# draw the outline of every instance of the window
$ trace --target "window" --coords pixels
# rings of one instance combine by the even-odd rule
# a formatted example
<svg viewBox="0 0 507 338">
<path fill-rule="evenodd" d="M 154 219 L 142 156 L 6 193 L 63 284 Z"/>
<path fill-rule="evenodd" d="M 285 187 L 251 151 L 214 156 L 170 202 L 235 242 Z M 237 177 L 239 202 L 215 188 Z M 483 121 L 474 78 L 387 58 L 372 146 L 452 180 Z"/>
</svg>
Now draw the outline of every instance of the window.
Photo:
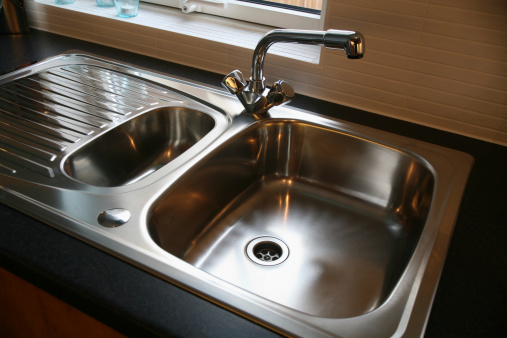
<svg viewBox="0 0 507 338">
<path fill-rule="evenodd" d="M 263 5 L 285 8 L 316 14 L 320 14 L 322 7 L 322 0 L 239 0 L 242 1 L 256 3 Z"/>
<path fill-rule="evenodd" d="M 326 0 L 187 0 L 198 7 L 198 12 L 266 25 L 281 28 L 306 29 L 322 29 L 324 20 L 320 20 Z M 184 0 L 140 0 L 142 1 L 149 2 L 172 7 L 182 8 Z M 225 7 L 223 3 L 227 3 Z"/>
</svg>

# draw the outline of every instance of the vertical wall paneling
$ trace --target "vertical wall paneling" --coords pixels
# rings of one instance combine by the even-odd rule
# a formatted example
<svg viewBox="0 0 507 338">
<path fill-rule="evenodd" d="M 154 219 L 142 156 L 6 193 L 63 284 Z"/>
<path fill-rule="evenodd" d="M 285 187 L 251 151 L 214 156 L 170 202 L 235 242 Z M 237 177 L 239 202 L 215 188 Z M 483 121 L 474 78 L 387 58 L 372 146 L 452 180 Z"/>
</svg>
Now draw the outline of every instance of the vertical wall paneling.
<svg viewBox="0 0 507 338">
<path fill-rule="evenodd" d="M 356 30 L 363 32 L 366 37 L 366 53 L 363 65 L 347 67 L 345 62 L 336 62 L 326 50 L 322 77 L 313 77 L 312 86 L 319 87 L 331 83 L 336 91 L 347 91 L 342 83 L 331 81 L 343 77 L 344 69 L 363 74 L 353 78 L 354 86 L 362 89 L 358 95 L 348 90 L 349 95 L 357 95 L 357 100 L 350 99 L 344 103 L 377 113 L 507 145 L 507 1 L 497 0 L 476 1 L 470 0 L 389 1 L 384 0 L 330 0 L 326 18 L 326 27 Z M 397 108 L 390 111 L 386 103 Z"/>
<path fill-rule="evenodd" d="M 362 60 L 347 60 L 341 51 L 323 49 L 320 54 L 312 45 L 291 50 L 293 45 L 274 44 L 265 60 L 265 76 L 269 82 L 282 78 L 290 81 L 299 93 L 373 112 L 500 144 L 507 146 L 507 0 L 327 0 L 325 15 L 325 28 L 353 30 L 361 31 L 366 36 L 366 54 Z M 110 13 L 96 6 L 94 0 L 77 0 L 72 11 L 55 6 L 53 0 L 26 0 L 31 25 L 36 28 L 107 45 L 223 74 L 237 67 L 248 74 L 251 62 L 252 50 L 259 36 L 271 28 L 237 23 L 214 17 L 201 22 L 194 16 L 183 16 L 178 10 L 152 10 L 149 20 L 143 19 L 148 7 L 132 20 L 117 20 L 112 9 Z M 293 58 L 285 58 L 278 55 L 289 49 Z"/>
</svg>

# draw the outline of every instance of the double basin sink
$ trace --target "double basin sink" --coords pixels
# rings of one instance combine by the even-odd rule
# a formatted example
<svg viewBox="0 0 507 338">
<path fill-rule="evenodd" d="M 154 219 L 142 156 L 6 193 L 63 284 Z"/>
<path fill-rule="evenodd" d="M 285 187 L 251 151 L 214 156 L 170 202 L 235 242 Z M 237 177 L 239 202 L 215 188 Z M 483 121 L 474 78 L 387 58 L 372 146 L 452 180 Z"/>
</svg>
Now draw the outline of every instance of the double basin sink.
<svg viewBox="0 0 507 338">
<path fill-rule="evenodd" d="M 467 154 L 293 108 L 275 107 L 262 118 L 246 114 L 238 100 L 222 91 L 86 55 L 70 54 L 52 58 L 0 78 L 0 171 L 1 201 L 242 315 L 285 335 L 309 336 L 384 337 L 423 334 L 460 203 L 473 160 Z"/>
</svg>

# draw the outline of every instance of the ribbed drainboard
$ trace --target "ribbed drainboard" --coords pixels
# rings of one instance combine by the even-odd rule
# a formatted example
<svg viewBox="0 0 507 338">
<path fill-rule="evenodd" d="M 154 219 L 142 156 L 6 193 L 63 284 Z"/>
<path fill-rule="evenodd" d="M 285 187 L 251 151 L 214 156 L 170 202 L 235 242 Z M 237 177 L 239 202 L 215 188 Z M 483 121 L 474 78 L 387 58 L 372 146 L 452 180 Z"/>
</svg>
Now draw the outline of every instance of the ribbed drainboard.
<svg viewBox="0 0 507 338">
<path fill-rule="evenodd" d="M 175 95 L 162 88 L 128 75 L 94 66 L 80 65 L 73 65 L 53 68 L 8 83 L 0 87 L 0 172 L 15 174 L 20 170 L 27 169 L 49 177 L 54 177 L 54 161 L 68 146 L 86 139 L 114 122 L 131 116 L 165 101 L 169 102 L 180 101 Z"/>
</svg>

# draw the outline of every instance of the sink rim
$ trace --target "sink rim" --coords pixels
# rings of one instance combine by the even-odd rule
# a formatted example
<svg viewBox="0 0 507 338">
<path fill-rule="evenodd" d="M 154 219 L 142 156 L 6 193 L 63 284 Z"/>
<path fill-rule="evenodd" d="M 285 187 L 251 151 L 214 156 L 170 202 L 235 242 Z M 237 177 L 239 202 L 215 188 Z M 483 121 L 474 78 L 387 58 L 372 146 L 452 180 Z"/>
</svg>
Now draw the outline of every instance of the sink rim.
<svg viewBox="0 0 507 338">
<path fill-rule="evenodd" d="M 169 254 L 151 241 L 145 222 L 150 205 L 185 172 L 222 142 L 252 124 L 260 122 L 256 119 L 243 115 L 236 100 L 221 92 L 216 90 L 134 68 L 127 68 L 152 81 L 158 81 L 178 91 L 187 91 L 192 98 L 200 96 L 216 106 L 227 107 L 226 115 L 231 124 L 206 147 L 189 160 L 173 170 L 158 171 L 153 178 L 135 186 L 115 188 L 68 190 L 43 184 L 28 185 L 24 181 L 16 179 L 5 180 L 5 174 L 0 174 L 0 183 L 3 187 L 2 202 L 142 268 L 248 318 L 281 333 L 308 336 L 342 335 L 349 336 L 380 334 L 389 335 L 422 334 L 436 288 L 460 203 L 460 199 L 449 196 L 462 196 L 473 160 L 468 154 L 332 118 L 322 116 L 295 108 L 275 107 L 266 118 L 311 121 L 345 132 L 417 154 L 435 171 L 436 179 L 433 204 L 427 221 L 434 225 L 425 229 L 407 270 L 397 286 L 397 291 L 380 307 L 374 311 L 354 318 L 340 319 L 319 318 L 293 311 L 258 297 L 207 274 Z M 131 212 L 132 217 L 125 225 L 114 228 L 105 228 L 99 225 L 96 219 L 100 211 L 114 207 L 124 207 Z M 132 202 L 132 194 L 144 194 L 148 196 L 142 205 Z M 107 66 L 124 67 L 112 61 L 104 61 Z M 78 212 L 69 212 L 77 205 L 85 206 Z"/>
<path fill-rule="evenodd" d="M 148 71 L 140 71 L 140 69 L 90 55 L 78 53 L 74 54 L 63 54 L 52 57 L 16 71 L 0 76 L 0 86 L 5 85 L 12 81 L 48 71 L 59 70 L 68 66 L 83 66 L 92 69 L 104 70 L 113 72 L 113 76 L 124 75 L 143 82 L 148 86 L 152 85 L 160 88 L 169 88 L 168 92 L 159 95 L 155 103 L 148 104 L 142 109 L 110 121 L 94 130 L 89 135 L 81 135 L 78 141 L 69 141 L 60 152 L 55 152 L 54 158 L 48 166 L 52 173 L 51 177 L 44 177 L 28 170 L 18 170 L 14 173 L 6 172 L 14 180 L 27 181 L 34 184 L 45 184 L 63 189 L 72 189 L 84 191 L 93 191 L 100 194 L 108 194 L 113 188 L 119 193 L 139 188 L 147 184 L 151 184 L 175 170 L 209 145 L 230 126 L 232 119 L 232 113 L 199 98 L 204 87 L 177 79 L 168 77 Z M 158 170 L 142 179 L 142 183 L 137 182 L 125 185 L 107 186 L 91 185 L 69 176 L 64 167 L 68 159 L 105 135 L 112 132 L 136 119 L 161 109 L 172 109 L 174 108 L 182 108 L 196 111 L 212 118 L 215 124 L 212 129 L 189 149 L 178 156 Z M 210 89 L 208 95 L 213 96 L 218 90 Z"/>
<path fill-rule="evenodd" d="M 89 186 L 100 187 L 118 187 L 133 184 L 151 175 L 163 167 L 169 165 L 174 161 L 181 157 L 186 158 L 185 153 L 189 150 L 203 141 L 207 143 L 210 138 L 205 137 L 216 128 L 219 124 L 216 114 L 212 115 L 208 112 L 189 108 L 179 105 L 163 106 L 150 109 L 143 113 L 134 116 L 113 127 L 84 143 L 79 147 L 69 152 L 61 161 L 62 174 L 70 179 Z M 79 158 L 83 152 L 87 152 L 86 159 L 95 148 L 100 147 L 103 143 L 120 133 L 127 127 L 134 123 L 154 118 L 152 115 L 156 114 L 155 118 L 160 117 L 165 119 L 170 118 L 170 115 L 175 114 L 179 115 L 183 112 L 189 112 L 193 114 L 192 118 L 206 119 L 206 122 L 212 121 L 213 125 L 193 143 L 192 143 L 188 149 L 184 150 L 161 165 L 161 167 L 146 175 L 138 173 L 136 175 L 124 176 L 123 180 L 115 184 L 108 184 L 110 185 L 92 183 L 90 178 L 82 179 L 80 173 L 82 169 L 75 170 L 70 168 L 75 158 Z M 166 149 L 168 137 L 164 137 L 164 147 L 160 148 L 158 152 L 159 153 Z M 126 148 L 131 153 L 139 153 L 138 147 Z M 131 182 L 134 178 L 141 175 L 143 177 Z M 142 136 L 143 140 L 149 138 L 146 136 Z M 97 176 L 94 176 L 94 180 L 97 181 Z M 103 162 L 106 156 L 102 156 Z"/>
<path fill-rule="evenodd" d="M 387 236 L 383 244 L 395 245 L 385 249 L 392 250 L 393 256 L 386 261 L 376 260 L 375 266 L 381 270 L 387 284 L 373 293 L 366 290 L 362 296 L 363 302 L 368 297 L 368 305 L 376 305 L 363 313 L 375 311 L 395 289 L 395 285 L 402 273 L 422 232 L 421 217 L 426 217 L 425 208 L 413 214 L 404 210 L 401 218 L 408 217 L 405 222 L 399 222 L 395 211 L 398 199 L 390 193 L 387 201 L 383 189 L 379 196 L 375 189 L 369 191 L 365 190 L 355 190 L 353 186 L 347 186 L 349 179 L 336 178 L 347 174 L 340 171 L 341 164 L 354 160 L 359 151 L 365 147 L 364 160 L 374 161 L 378 159 L 379 154 L 385 156 L 400 164 L 390 167 L 384 161 L 372 162 L 379 166 L 384 164 L 383 171 L 373 174 L 369 171 L 358 173 L 355 167 L 346 169 L 363 178 L 375 179 L 386 184 L 405 184 L 405 179 L 394 180 L 390 177 L 395 174 L 405 178 L 405 174 L 417 172 L 428 178 L 433 176 L 433 170 L 426 162 L 413 154 L 400 151 L 351 136 L 307 121 L 270 118 L 251 125 L 239 133 L 232 136 L 211 153 L 201 160 L 152 204 L 146 222 L 154 242 L 171 254 L 238 287 L 247 289 L 260 296 L 267 293 L 256 286 L 263 281 L 253 282 L 257 274 L 268 270 L 257 270 L 255 266 L 250 266 L 245 258 L 239 255 L 242 246 L 236 243 L 258 236 L 273 236 L 292 243 L 291 248 L 300 247 L 294 252 L 300 252 L 305 248 L 298 245 L 297 234 L 290 228 L 295 227 L 304 232 L 305 226 L 292 216 L 298 212 L 295 203 L 319 203 L 308 196 L 323 194 L 332 200 L 339 196 L 335 203 L 349 201 L 351 197 L 371 212 L 375 210 L 381 213 L 374 217 L 375 221 L 355 213 L 348 214 L 355 225 L 368 224 L 376 224 L 373 228 L 367 227 L 363 230 L 388 229 L 381 225 L 386 221 L 392 224 L 406 223 L 406 230 L 418 238 L 412 242 L 408 237 Z M 270 227 L 266 227 L 258 220 L 263 217 L 257 213 L 250 214 L 247 207 L 240 221 L 231 223 L 221 229 L 223 219 L 237 213 L 236 208 L 241 209 L 245 199 L 257 201 L 250 209 L 259 207 L 258 201 L 271 198 L 273 190 L 267 187 L 275 187 L 286 181 L 292 181 L 294 185 L 284 186 L 283 191 L 289 191 L 292 186 L 312 190 L 311 194 L 291 195 L 291 204 L 287 204 L 283 219 L 279 219 L 278 207 L 274 207 L 273 214 L 269 216 L 271 207 L 262 206 L 268 218 L 263 220 Z M 323 313 L 331 311 L 337 314 L 329 318 L 349 318 L 359 316 L 353 306 L 336 306 L 328 305 L 329 309 L 325 311 L 307 302 L 294 301 L 291 296 L 287 299 L 276 294 L 272 300 L 298 311 L 320 317 L 328 317 Z M 332 244 L 328 243 L 329 248 L 325 256 L 308 254 L 314 259 L 335 267 L 330 270 L 345 276 L 338 267 L 344 268 L 348 265 L 334 264 L 327 260 L 328 255 L 335 255 L 345 260 L 343 264 L 347 261 L 346 240 L 342 251 L 331 249 Z M 312 287 L 302 288 L 304 283 L 294 289 L 287 287 L 294 294 L 320 290 L 329 286 L 331 298 L 333 286 L 351 287 L 350 291 L 354 290 L 351 283 L 325 281 Z M 325 152 L 312 152 L 320 144 L 332 144 L 331 149 L 348 148 L 330 156 Z M 261 159 L 272 153 L 281 154 L 281 166 L 271 166 L 269 159 L 266 163 Z M 221 260 L 213 259 L 217 254 L 209 254 L 208 249 L 220 253 L 220 243 L 227 242 L 225 248 L 235 249 L 223 255 Z M 287 130 L 298 140 L 297 145 L 286 139 L 279 141 L 278 134 Z M 349 228 L 338 220 L 343 214 L 333 214 L 337 221 L 335 230 Z M 426 196 L 432 196 L 433 180 L 429 180 L 424 190 Z M 330 157 L 323 161 L 315 161 L 314 156 L 302 155 L 314 153 Z M 333 175 L 329 177 L 323 176 L 321 170 L 311 171 L 317 166 L 326 168 L 327 175 L 333 170 Z M 284 269 L 289 274 L 293 271 L 286 265 L 293 266 L 295 262 L 291 261 L 274 270 Z M 385 250 L 369 252 L 366 248 L 369 256 L 381 257 Z M 319 218 L 334 211 L 324 209 L 314 215 Z M 311 225 L 323 231 L 330 231 L 328 236 L 334 236 L 332 231 L 319 227 L 319 220 Z M 237 158 L 242 166 L 229 166 L 229 161 Z M 306 239 L 317 239 L 311 231 L 302 236 Z M 243 272 L 239 274 L 228 273 L 226 266 L 230 269 L 239 269 Z M 276 220 L 276 224 L 283 222 L 284 226 L 275 230 L 276 225 L 270 221 Z M 347 236 L 345 231 L 334 239 L 338 241 Z M 356 281 L 366 283 L 370 278 L 364 276 Z M 326 181 L 329 185 L 329 189 L 319 190 Z M 235 234 L 232 242 L 225 241 L 231 234 Z M 392 232 L 375 232 L 381 237 Z M 327 218 L 326 224 L 333 224 L 334 218 Z M 377 288 L 369 281 L 368 289 Z M 279 282 L 283 284 L 289 282 L 281 277 Z M 217 232 L 211 236 L 212 242 L 206 234 L 214 233 L 215 228 Z M 254 274 L 247 278 L 239 277 L 249 273 Z M 311 163 L 309 172 L 303 168 L 309 169 L 304 163 Z M 282 147 L 285 142 L 290 143 L 287 149 Z M 328 161 L 337 164 L 326 167 Z M 232 187 L 222 188 L 232 181 Z M 249 222 L 245 218 L 249 215 L 253 217 Z M 350 278 L 359 274 L 345 274 Z M 213 263 L 209 265 L 206 257 L 210 258 Z M 371 240 L 370 245 L 381 243 Z M 208 200 L 213 206 L 207 209 Z M 292 155 L 296 158 L 296 162 L 292 163 Z M 308 263 L 303 256 L 300 261 Z M 180 210 L 179 215 L 171 210 Z M 272 143 L 265 140 L 277 139 Z M 222 270 L 219 264 L 226 264 Z M 249 230 L 251 225 L 256 231 Z M 202 241 L 201 236 L 209 239 Z M 259 154 L 261 149 L 267 152 Z M 356 184 L 355 188 L 363 189 Z M 178 230 L 182 227 L 189 230 Z M 301 217 L 308 216 L 304 212 Z M 203 199 L 206 204 L 200 204 Z M 277 201 L 271 201 L 277 206 Z M 311 207 L 307 211 L 313 212 Z M 413 180 L 410 186 L 415 184 Z M 301 204 L 299 208 L 305 207 Z M 218 263 L 224 261 L 228 263 Z"/>
</svg>

